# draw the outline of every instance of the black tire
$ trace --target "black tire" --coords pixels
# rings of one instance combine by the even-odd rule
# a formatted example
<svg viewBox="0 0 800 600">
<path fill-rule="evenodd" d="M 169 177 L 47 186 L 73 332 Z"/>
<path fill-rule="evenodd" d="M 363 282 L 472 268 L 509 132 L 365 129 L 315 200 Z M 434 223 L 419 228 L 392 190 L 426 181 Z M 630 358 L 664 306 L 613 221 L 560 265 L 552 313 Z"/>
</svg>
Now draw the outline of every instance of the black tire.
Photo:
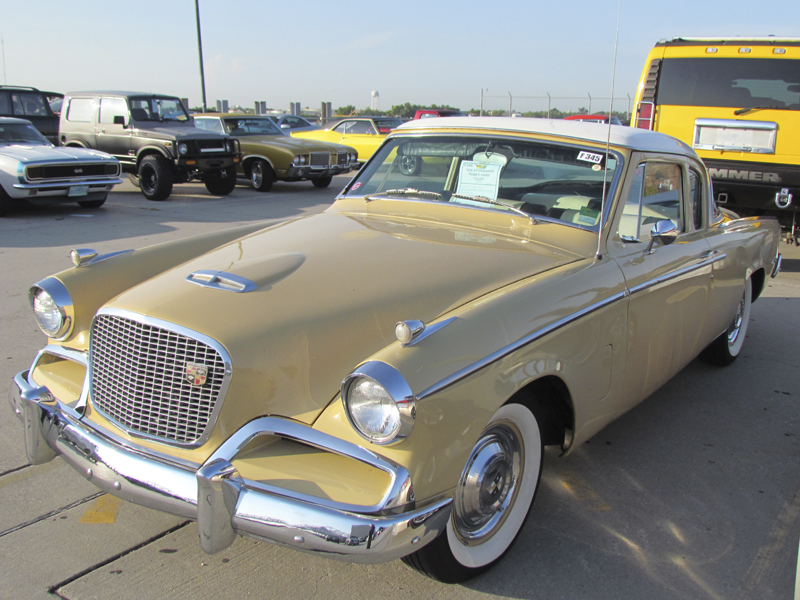
<svg viewBox="0 0 800 600">
<path fill-rule="evenodd" d="M 328 177 L 314 178 L 311 180 L 314 186 L 318 188 L 327 188 L 331 184 L 332 180 L 332 176 L 326 176 Z"/>
<path fill-rule="evenodd" d="M 78 201 L 78 205 L 83 208 L 92 209 L 98 208 L 102 206 L 106 202 L 107 198 L 107 194 L 101 199 L 92 200 L 86 201 Z"/>
<path fill-rule="evenodd" d="M 745 339 L 749 320 L 752 297 L 752 288 L 751 279 L 746 279 L 742 298 L 738 306 L 737 311 L 727 329 L 706 348 L 701 354 L 701 359 L 707 363 L 719 366 L 726 366 L 734 362 L 740 353 Z"/>
<path fill-rule="evenodd" d="M 12 201 L 10 197 L 0 185 L 0 217 L 4 217 L 9 213 Z"/>
<path fill-rule="evenodd" d="M 141 161 L 138 172 L 140 185 L 142 193 L 148 200 L 155 201 L 161 201 L 165 200 L 170 196 L 173 185 L 173 174 L 170 166 L 167 160 L 161 155 L 149 155 Z"/>
<path fill-rule="evenodd" d="M 235 167 L 229 167 L 226 169 L 222 170 L 219 178 L 210 181 L 206 181 L 205 185 L 209 193 L 213 195 L 222 196 L 230 194 L 234 189 L 236 185 L 236 172 Z"/>
<path fill-rule="evenodd" d="M 275 180 L 275 176 L 271 167 L 267 161 L 260 159 L 256 159 L 250 166 L 250 172 L 249 174 L 251 183 L 256 191 L 263 192 L 269 192 Z"/>
<path fill-rule="evenodd" d="M 127 174 L 129 180 L 135 187 L 140 188 L 141 186 L 138 174 L 130 173 Z"/>
<path fill-rule="evenodd" d="M 429 544 L 402 559 L 405 564 L 425 575 L 444 583 L 460 583 L 487 571 L 506 554 L 516 540 L 531 509 L 540 480 L 543 452 L 542 438 L 539 423 L 534 414 L 522 404 L 510 403 L 500 408 L 492 418 L 472 450 L 456 487 L 452 513 L 445 531 Z"/>
<path fill-rule="evenodd" d="M 422 161 L 419 157 L 409 156 L 400 156 L 398 159 L 398 165 L 401 173 L 407 176 L 417 176 L 421 171 L 422 165 Z"/>
</svg>

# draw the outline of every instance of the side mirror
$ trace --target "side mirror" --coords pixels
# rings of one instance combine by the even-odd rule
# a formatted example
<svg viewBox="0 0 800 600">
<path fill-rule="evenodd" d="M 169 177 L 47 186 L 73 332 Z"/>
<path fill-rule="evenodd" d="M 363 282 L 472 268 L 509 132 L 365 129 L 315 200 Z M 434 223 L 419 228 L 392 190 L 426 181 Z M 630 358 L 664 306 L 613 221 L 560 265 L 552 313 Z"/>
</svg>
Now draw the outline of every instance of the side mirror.
<svg viewBox="0 0 800 600">
<path fill-rule="evenodd" d="M 672 221 L 668 219 L 658 221 L 654 224 L 651 230 L 651 240 L 644 254 L 651 254 L 654 252 L 653 247 L 655 242 L 658 241 L 664 246 L 671 244 L 677 239 L 678 233 L 678 228 Z"/>
<path fill-rule="evenodd" d="M 125 121 L 125 117 L 121 115 L 115 115 L 113 119 L 113 123 L 116 125 L 122 125 L 123 127 L 126 125 Z"/>
</svg>

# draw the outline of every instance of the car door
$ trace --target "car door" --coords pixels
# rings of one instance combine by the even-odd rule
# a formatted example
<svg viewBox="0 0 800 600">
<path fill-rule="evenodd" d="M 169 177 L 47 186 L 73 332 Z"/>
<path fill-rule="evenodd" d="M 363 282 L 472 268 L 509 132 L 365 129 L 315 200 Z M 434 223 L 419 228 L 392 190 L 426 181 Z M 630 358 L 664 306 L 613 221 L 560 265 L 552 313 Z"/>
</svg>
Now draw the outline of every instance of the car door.
<svg viewBox="0 0 800 600">
<path fill-rule="evenodd" d="M 341 132 L 341 137 L 337 142 L 341 144 L 352 146 L 357 150 L 360 162 L 368 159 L 377 149 L 383 141 L 385 136 L 377 134 L 377 126 L 370 120 L 364 119 L 358 120 L 346 121 L 338 125 L 335 130 Z"/>
<path fill-rule="evenodd" d="M 135 162 L 135 158 L 131 154 L 131 145 L 132 131 L 127 103 L 124 98 L 114 97 L 101 97 L 95 131 L 97 147 L 114 156 L 122 162 Z"/>
<path fill-rule="evenodd" d="M 615 220 L 615 234 L 609 244 L 609 255 L 616 261 L 624 276 L 629 293 L 628 305 L 627 362 L 622 406 L 626 407 L 648 396 L 692 359 L 701 349 L 701 334 L 707 309 L 713 268 L 710 249 L 702 230 L 695 227 L 686 198 L 688 191 L 686 165 L 681 159 L 664 156 L 634 155 L 634 161 L 629 168 L 635 171 L 624 189 Z M 650 247 L 652 225 L 663 220 L 670 220 L 677 228 L 677 237 L 673 243 L 664 246 L 656 240 Z"/>
</svg>

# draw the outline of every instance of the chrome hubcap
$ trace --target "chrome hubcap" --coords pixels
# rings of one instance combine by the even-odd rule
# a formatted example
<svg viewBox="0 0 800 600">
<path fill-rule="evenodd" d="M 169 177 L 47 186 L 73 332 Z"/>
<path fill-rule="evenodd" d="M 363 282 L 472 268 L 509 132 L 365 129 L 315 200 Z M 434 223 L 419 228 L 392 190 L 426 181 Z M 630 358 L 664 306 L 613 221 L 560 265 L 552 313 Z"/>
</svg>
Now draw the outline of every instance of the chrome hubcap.
<svg viewBox="0 0 800 600">
<path fill-rule="evenodd" d="M 251 175 L 251 179 L 254 187 L 258 188 L 262 185 L 263 181 L 263 170 L 261 164 L 257 162 L 253 165 Z"/>
<path fill-rule="evenodd" d="M 473 450 L 461 477 L 456 494 L 453 517 L 456 532 L 463 543 L 468 545 L 482 543 L 491 537 L 501 526 L 509 509 L 514 504 L 524 466 L 523 461 L 524 456 L 520 433 L 511 422 L 497 422 L 483 434 Z"/>
<path fill-rule="evenodd" d="M 728 345 L 733 347 L 738 337 L 741 329 L 745 307 L 745 299 L 742 298 L 736 314 L 732 322 L 729 326 L 727 335 L 728 339 Z"/>
</svg>

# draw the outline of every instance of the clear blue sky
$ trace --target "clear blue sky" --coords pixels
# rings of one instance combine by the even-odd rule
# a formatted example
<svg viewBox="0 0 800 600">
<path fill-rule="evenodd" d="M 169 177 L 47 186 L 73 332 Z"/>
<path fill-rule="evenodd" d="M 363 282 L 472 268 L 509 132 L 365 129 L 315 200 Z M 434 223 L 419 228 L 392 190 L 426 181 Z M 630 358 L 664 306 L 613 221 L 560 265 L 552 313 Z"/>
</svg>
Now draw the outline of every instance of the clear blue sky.
<svg viewBox="0 0 800 600">
<path fill-rule="evenodd" d="M 509 108 L 508 93 L 515 97 L 513 107 L 522 111 L 546 109 L 547 100 L 525 100 L 524 96 L 579 96 L 587 100 L 553 100 L 553 106 L 567 110 L 588 105 L 588 93 L 595 98 L 610 97 L 618 0 L 543 2 L 534 0 L 365 2 L 361 0 L 288 2 L 200 0 L 207 103 L 223 98 L 234 104 L 252 106 L 254 100 L 265 100 L 269 107 L 288 110 L 291 100 L 316 109 L 323 100 L 338 106 L 370 107 L 371 91 L 378 91 L 381 110 L 400 103 L 447 104 L 464 109 L 479 107 L 481 88 L 486 90 L 485 108 Z M 32 2 L 0 0 L 0 32 L 4 41 L 4 82 L 63 92 L 85 89 L 119 89 L 167 93 L 189 98 L 191 106 L 200 105 L 201 97 L 194 0 L 39 0 Z M 669 0 L 661 2 L 622 0 L 616 75 L 615 109 L 625 110 L 626 94 L 633 96 L 646 55 L 658 39 L 680 36 L 800 36 L 799 0 Z M 595 100 L 592 109 L 608 109 L 608 100 Z"/>
</svg>

